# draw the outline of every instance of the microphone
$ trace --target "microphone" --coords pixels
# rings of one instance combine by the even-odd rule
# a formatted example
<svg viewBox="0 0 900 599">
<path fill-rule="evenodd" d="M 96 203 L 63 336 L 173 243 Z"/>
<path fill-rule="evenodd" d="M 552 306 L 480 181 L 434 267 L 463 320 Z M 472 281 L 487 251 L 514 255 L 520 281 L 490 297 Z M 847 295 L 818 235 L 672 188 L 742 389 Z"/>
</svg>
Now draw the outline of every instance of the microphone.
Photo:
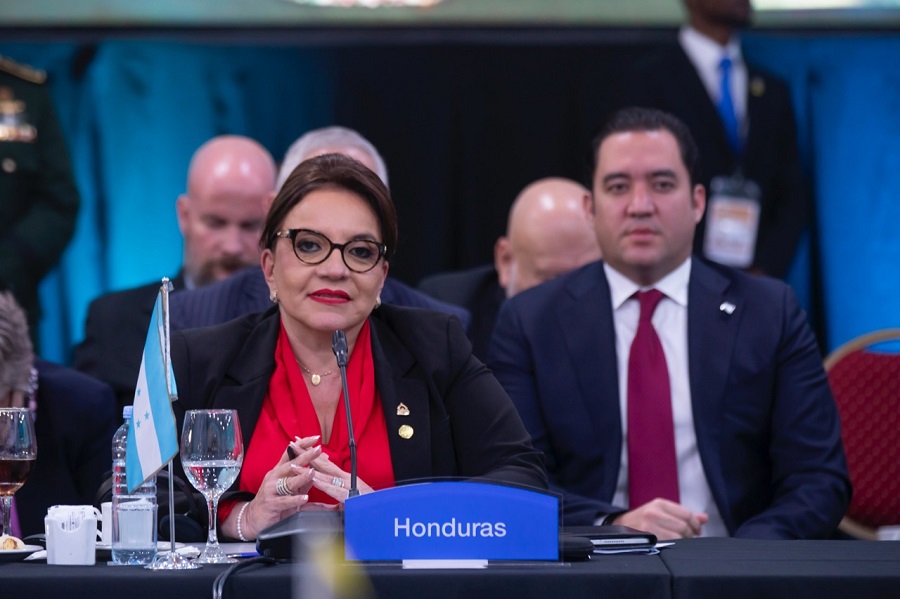
<svg viewBox="0 0 900 599">
<path fill-rule="evenodd" d="M 310 538 L 319 540 L 332 537 L 343 530 L 343 511 L 298 511 L 259 532 L 256 545 L 260 555 L 275 558 L 303 558 L 313 551 L 309 543 Z M 358 496 L 356 446 L 353 430 L 346 371 L 348 360 L 348 349 L 345 332 L 338 330 L 333 333 L 332 346 L 340 371 L 343 389 L 348 431 L 351 467 L 350 469 L 351 479 L 348 497 Z"/>
<path fill-rule="evenodd" d="M 352 418 L 347 378 L 348 348 L 345 332 L 340 329 L 333 332 L 332 347 L 341 375 L 349 441 L 350 461 L 350 486 L 348 492 L 348 498 L 358 496 L 359 492 L 357 488 L 357 466 L 356 445 L 352 422 Z"/>
</svg>

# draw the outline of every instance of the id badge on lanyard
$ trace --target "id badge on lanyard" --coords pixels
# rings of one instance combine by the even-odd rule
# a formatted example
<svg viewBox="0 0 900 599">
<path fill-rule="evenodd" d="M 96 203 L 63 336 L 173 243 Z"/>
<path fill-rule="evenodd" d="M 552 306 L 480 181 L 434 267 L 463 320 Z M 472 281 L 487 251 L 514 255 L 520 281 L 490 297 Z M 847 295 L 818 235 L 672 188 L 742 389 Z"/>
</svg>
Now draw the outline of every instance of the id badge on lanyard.
<svg viewBox="0 0 900 599">
<path fill-rule="evenodd" d="M 708 201 L 703 252 L 706 257 L 721 264 L 738 268 L 746 268 L 752 265 L 756 247 L 760 216 L 760 189 L 756 183 L 739 175 L 728 177 L 722 176 L 714 178 L 710 185 L 710 196 Z"/>
</svg>

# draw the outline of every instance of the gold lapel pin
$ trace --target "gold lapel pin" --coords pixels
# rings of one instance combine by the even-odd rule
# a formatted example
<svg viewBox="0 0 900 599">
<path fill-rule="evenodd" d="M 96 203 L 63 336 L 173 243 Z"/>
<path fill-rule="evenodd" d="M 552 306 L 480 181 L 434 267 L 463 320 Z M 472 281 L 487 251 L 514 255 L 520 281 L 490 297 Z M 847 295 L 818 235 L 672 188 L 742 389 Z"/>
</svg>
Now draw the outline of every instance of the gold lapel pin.
<svg viewBox="0 0 900 599">
<path fill-rule="evenodd" d="M 403 403 L 401 402 L 402 403 L 398 404 L 396 412 L 397 416 L 408 416 L 410 415 L 410 411 L 408 407 Z"/>
<path fill-rule="evenodd" d="M 765 92 L 765 82 L 762 78 L 757 76 L 753 78 L 750 82 L 750 90 L 751 94 L 757 97 L 762 96 Z"/>
<path fill-rule="evenodd" d="M 401 425 L 398 431 L 399 436 L 404 439 L 409 439 L 414 435 L 414 430 L 411 426 L 407 425 Z"/>
</svg>

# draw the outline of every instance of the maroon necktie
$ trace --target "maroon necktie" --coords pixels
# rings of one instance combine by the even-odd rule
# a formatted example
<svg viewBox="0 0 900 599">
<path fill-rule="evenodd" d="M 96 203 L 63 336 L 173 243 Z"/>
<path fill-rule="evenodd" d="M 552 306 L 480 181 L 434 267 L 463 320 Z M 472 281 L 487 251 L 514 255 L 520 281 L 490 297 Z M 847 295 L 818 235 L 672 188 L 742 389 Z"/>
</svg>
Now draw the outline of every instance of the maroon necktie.
<svg viewBox="0 0 900 599">
<path fill-rule="evenodd" d="M 630 352 L 628 367 L 627 409 L 628 471 L 630 507 L 634 509 L 657 497 L 679 502 L 679 495 L 669 378 L 666 361 L 661 343 L 651 321 L 651 317 L 663 294 L 655 289 L 637 292 L 637 297 L 640 302 L 640 319 Z"/>
</svg>

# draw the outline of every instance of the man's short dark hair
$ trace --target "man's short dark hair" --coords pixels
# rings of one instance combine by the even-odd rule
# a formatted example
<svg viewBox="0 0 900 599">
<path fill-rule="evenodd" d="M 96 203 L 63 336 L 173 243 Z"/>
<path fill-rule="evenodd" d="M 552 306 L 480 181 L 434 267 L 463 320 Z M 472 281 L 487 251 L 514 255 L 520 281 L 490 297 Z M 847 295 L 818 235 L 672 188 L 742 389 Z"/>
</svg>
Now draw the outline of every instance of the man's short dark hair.
<svg viewBox="0 0 900 599">
<path fill-rule="evenodd" d="M 600 129 L 592 141 L 592 154 L 591 177 L 592 182 L 596 169 L 599 150 L 603 142 L 609 137 L 614 134 L 638 131 L 652 131 L 665 130 L 671 133 L 678 144 L 682 160 L 689 175 L 691 187 L 698 183 L 699 177 L 698 169 L 699 151 L 695 142 L 688 128 L 680 119 L 669 113 L 657 109 L 638 107 L 628 107 L 613 113 Z"/>
</svg>

